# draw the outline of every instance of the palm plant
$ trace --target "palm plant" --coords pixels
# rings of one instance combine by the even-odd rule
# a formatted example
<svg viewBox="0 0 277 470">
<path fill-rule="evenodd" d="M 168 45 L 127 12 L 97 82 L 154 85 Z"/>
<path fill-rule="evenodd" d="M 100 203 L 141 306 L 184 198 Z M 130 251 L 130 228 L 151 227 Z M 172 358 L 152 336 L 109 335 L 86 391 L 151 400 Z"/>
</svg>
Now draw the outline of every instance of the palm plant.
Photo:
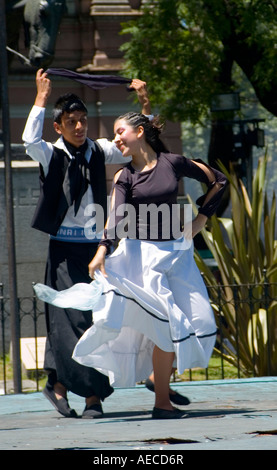
<svg viewBox="0 0 277 470">
<path fill-rule="evenodd" d="M 218 273 L 210 269 L 197 251 L 194 252 L 197 265 L 202 273 L 210 294 L 211 302 L 215 312 L 220 336 L 217 351 L 221 353 L 226 360 L 237 366 L 247 376 L 251 375 L 260 376 L 277 374 L 277 247 L 275 239 L 276 201 L 274 192 L 270 205 L 265 189 L 267 160 L 266 156 L 259 160 L 258 167 L 252 182 L 252 194 L 251 201 L 243 183 L 236 176 L 232 168 L 228 171 L 222 165 L 221 168 L 229 180 L 232 218 L 220 218 L 214 215 L 211 219 L 209 228 L 202 231 L 203 237 L 218 266 Z"/>
</svg>

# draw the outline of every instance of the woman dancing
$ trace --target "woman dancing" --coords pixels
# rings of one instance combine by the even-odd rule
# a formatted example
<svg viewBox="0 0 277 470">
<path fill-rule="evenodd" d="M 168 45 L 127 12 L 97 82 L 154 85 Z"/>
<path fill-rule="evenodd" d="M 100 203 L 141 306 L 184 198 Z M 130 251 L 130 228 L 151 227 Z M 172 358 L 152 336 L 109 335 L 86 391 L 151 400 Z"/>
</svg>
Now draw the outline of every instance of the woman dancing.
<svg viewBox="0 0 277 470">
<path fill-rule="evenodd" d="M 164 419 L 181 418 L 185 413 L 171 405 L 169 384 L 172 368 L 176 367 L 179 375 L 187 368 L 207 367 L 214 346 L 216 335 L 216 325 L 204 282 L 194 260 L 192 239 L 204 227 L 208 217 L 215 213 L 226 186 L 226 178 L 222 173 L 210 167 L 200 160 L 193 160 L 168 152 L 161 140 L 159 124 L 138 113 L 129 113 L 118 118 L 114 124 L 115 143 L 125 157 L 132 155 L 132 161 L 115 174 L 111 198 L 111 211 L 99 247 L 89 266 L 89 273 L 94 281 L 89 285 L 75 286 L 80 295 L 72 294 L 72 301 L 78 304 L 90 296 L 88 289 L 99 289 L 100 293 L 93 305 L 88 305 L 93 311 L 94 324 L 85 333 L 76 345 L 73 356 L 77 362 L 92 367 L 109 376 L 110 383 L 115 386 L 134 386 L 136 382 L 146 379 L 153 370 L 155 381 L 155 402 L 152 414 L 153 419 Z M 178 181 L 184 177 L 192 178 L 207 185 L 207 193 L 197 200 L 199 207 L 198 214 L 191 223 L 191 233 L 185 235 L 180 230 L 180 219 L 177 213 Z M 111 248 L 116 238 L 120 239 L 117 249 L 110 255 Z M 58 293 L 60 301 L 64 295 L 68 298 L 69 292 Z M 83 287 L 86 293 L 82 294 Z"/>
</svg>

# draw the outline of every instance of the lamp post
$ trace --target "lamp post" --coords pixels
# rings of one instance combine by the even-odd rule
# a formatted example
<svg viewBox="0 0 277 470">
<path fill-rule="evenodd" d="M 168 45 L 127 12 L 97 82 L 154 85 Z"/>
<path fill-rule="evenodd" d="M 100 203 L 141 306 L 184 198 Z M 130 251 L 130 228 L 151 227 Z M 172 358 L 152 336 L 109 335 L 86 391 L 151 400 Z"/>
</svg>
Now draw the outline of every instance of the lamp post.
<svg viewBox="0 0 277 470">
<path fill-rule="evenodd" d="M 264 119 L 251 119 L 247 120 L 233 120 L 231 125 L 239 127 L 239 132 L 234 135 L 234 144 L 233 149 L 234 161 L 238 163 L 240 167 L 240 175 L 242 179 L 245 179 L 246 186 L 250 199 L 252 199 L 252 188 L 253 166 L 253 147 L 261 148 L 265 146 L 264 139 L 264 130 L 259 128 L 259 123 L 264 121 Z"/>
<path fill-rule="evenodd" d="M 141 5 L 142 1 L 140 0 L 129 0 L 129 3 L 132 9 L 139 9 Z"/>
<path fill-rule="evenodd" d="M 264 131 L 259 128 L 259 123 L 264 121 L 264 119 L 232 120 L 223 120 L 220 122 L 225 125 L 229 125 L 233 130 L 235 126 L 239 126 L 239 132 L 235 135 L 233 131 L 233 157 L 232 161 L 237 163 L 240 170 L 240 175 L 245 181 L 247 190 L 251 199 L 252 196 L 252 185 L 253 163 L 252 150 L 253 146 L 260 147 L 264 147 Z M 215 95 L 212 100 L 211 107 L 211 112 L 221 112 L 232 111 L 232 112 L 240 110 L 240 100 L 239 93 L 236 92 L 232 93 L 226 93 Z"/>
<path fill-rule="evenodd" d="M 11 320 L 11 337 L 12 347 L 13 369 L 14 393 L 21 393 L 22 389 L 21 380 L 20 339 L 20 328 L 18 302 L 17 289 L 16 269 L 15 246 L 13 207 L 13 199 L 12 174 L 10 157 L 11 153 L 10 142 L 9 113 L 8 86 L 8 67 L 6 47 L 6 30 L 5 7 L 5 0 L 0 0 L 0 70 L 2 117 L 2 121 L 3 131 L 1 135 L 4 148 L 5 174 L 5 193 L 6 215 L 6 227 L 8 255 L 9 281 L 10 312 Z"/>
</svg>

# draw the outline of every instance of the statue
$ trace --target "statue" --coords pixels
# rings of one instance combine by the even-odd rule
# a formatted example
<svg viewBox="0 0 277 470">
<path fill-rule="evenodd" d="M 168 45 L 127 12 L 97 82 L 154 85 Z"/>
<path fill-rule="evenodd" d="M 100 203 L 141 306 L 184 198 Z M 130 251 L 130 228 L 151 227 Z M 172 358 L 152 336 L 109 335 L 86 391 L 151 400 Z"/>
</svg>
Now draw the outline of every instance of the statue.
<svg viewBox="0 0 277 470">
<path fill-rule="evenodd" d="M 44 68 L 50 65 L 53 60 L 54 56 L 56 40 L 62 17 L 66 9 L 66 0 L 7 0 L 6 5 L 6 18 L 7 40 L 8 51 L 10 51 L 8 60 L 10 64 L 13 59 L 14 55 L 11 50 L 17 51 L 20 29 L 23 23 L 24 26 L 25 40 L 26 46 L 29 50 L 28 58 L 29 64 L 38 68 Z"/>
</svg>

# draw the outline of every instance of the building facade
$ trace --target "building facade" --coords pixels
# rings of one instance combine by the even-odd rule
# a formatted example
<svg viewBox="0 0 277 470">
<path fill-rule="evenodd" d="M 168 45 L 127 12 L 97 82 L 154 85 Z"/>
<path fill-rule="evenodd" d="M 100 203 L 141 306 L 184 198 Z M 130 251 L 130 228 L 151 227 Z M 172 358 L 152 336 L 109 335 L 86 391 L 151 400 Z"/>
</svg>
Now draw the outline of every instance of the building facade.
<svg viewBox="0 0 277 470">
<path fill-rule="evenodd" d="M 36 92 L 35 79 L 36 69 L 23 64 L 15 57 L 11 65 L 8 79 L 12 157 L 13 192 L 16 246 L 17 276 L 18 293 L 19 297 L 32 295 L 32 282 L 43 282 L 48 243 L 48 236 L 31 228 L 30 223 L 39 194 L 38 165 L 25 156 L 21 138 L 26 119 L 35 99 Z M 67 0 L 67 12 L 63 16 L 58 37 L 56 42 L 55 57 L 50 67 L 59 67 L 81 72 L 97 74 L 120 74 L 124 58 L 119 46 L 127 39 L 120 34 L 121 23 L 142 14 L 139 9 L 140 0 L 107 0 L 103 1 L 77 0 Z M 76 93 L 87 103 L 89 115 L 89 137 L 93 138 L 102 137 L 113 138 L 113 122 L 118 115 L 131 110 L 139 108 L 124 86 L 96 91 L 67 79 L 52 77 L 53 86 L 46 112 L 44 140 L 54 141 L 57 137 L 53 129 L 51 114 L 53 104 L 60 94 L 70 91 Z M 4 294 L 8 296 L 8 272 L 5 205 L 5 185 L 3 153 L 0 147 L 0 239 L 1 243 L 0 260 L 0 283 L 4 283 Z M 167 145 L 175 152 L 182 152 L 180 125 L 171 123 L 167 123 L 164 139 Z M 28 52 L 24 44 L 24 31 L 22 26 L 20 34 L 19 52 L 26 56 Z M 107 172 L 107 184 L 109 189 L 113 174 L 117 170 L 116 166 L 110 165 Z"/>
</svg>

